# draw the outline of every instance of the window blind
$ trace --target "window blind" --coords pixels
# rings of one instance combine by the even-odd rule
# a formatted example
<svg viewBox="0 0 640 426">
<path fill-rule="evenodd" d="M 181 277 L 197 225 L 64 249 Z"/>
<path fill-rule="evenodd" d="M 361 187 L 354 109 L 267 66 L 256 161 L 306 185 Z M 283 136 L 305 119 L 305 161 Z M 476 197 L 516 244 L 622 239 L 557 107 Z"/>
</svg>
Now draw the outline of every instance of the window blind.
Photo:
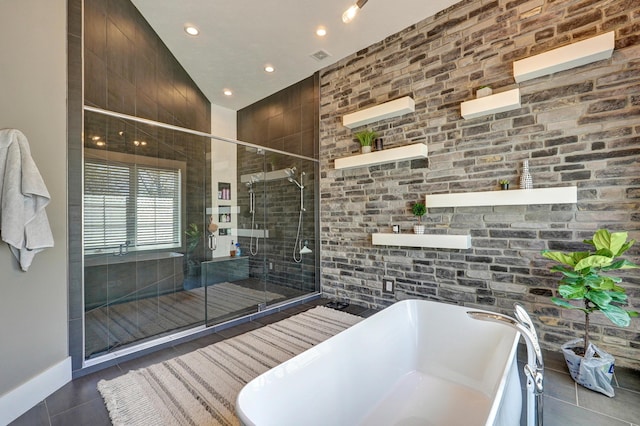
<svg viewBox="0 0 640 426">
<path fill-rule="evenodd" d="M 94 250 L 112 248 L 129 242 L 130 246 L 144 248 L 167 247 L 177 247 L 181 245 L 180 223 L 181 225 L 181 171 L 177 169 L 167 169 L 92 159 L 85 162 L 84 226 L 84 238 L 85 248 Z"/>
</svg>

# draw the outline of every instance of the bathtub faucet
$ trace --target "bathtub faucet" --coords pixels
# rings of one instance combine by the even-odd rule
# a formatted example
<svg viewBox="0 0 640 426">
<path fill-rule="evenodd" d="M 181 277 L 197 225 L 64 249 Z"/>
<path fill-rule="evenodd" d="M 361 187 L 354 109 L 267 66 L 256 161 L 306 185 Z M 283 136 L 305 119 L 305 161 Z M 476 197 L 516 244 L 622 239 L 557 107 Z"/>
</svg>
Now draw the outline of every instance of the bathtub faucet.
<svg viewBox="0 0 640 426">
<path fill-rule="evenodd" d="M 128 254 L 128 250 L 130 243 L 130 241 L 126 241 L 124 244 L 120 244 L 119 247 L 119 251 L 115 253 L 114 254 L 114 255 L 119 256 L 123 256 Z"/>
<path fill-rule="evenodd" d="M 528 426 L 543 426 L 543 381 L 544 365 L 541 350 L 536 332 L 530 317 L 521 305 L 517 303 L 515 305 L 515 318 L 496 313 L 476 311 L 468 311 L 467 314 L 473 319 L 503 323 L 517 330 L 523 337 L 526 343 L 528 360 L 527 365 L 523 368 L 527 378 L 527 421 Z"/>
</svg>

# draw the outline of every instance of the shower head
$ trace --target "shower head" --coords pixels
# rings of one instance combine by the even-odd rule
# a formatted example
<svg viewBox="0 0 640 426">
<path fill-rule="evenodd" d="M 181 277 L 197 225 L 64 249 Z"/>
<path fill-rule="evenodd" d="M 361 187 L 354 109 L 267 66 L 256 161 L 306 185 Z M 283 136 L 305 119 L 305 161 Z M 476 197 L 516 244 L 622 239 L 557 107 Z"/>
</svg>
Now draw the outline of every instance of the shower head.
<svg viewBox="0 0 640 426">
<path fill-rule="evenodd" d="M 295 176 L 296 168 L 294 165 L 293 167 L 284 169 L 285 174 L 287 175 L 289 179 L 293 178 Z"/>
<path fill-rule="evenodd" d="M 290 182 L 295 184 L 299 189 L 303 189 L 303 187 L 298 181 L 291 177 L 289 177 L 286 179 Z"/>
</svg>

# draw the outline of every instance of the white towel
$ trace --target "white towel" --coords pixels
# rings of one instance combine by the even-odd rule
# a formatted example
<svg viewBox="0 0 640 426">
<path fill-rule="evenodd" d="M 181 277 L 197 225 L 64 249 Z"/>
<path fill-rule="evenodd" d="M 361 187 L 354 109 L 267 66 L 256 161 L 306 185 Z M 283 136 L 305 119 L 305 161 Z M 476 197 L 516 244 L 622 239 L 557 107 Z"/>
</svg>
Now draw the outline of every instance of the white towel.
<svg viewBox="0 0 640 426">
<path fill-rule="evenodd" d="M 0 129 L 0 235 L 2 240 L 8 243 L 22 270 L 27 271 L 37 253 L 48 247 L 53 247 L 53 238 L 46 213 L 45 208 L 50 202 L 50 195 L 31 155 L 27 139 L 23 133 L 14 129 Z"/>
</svg>

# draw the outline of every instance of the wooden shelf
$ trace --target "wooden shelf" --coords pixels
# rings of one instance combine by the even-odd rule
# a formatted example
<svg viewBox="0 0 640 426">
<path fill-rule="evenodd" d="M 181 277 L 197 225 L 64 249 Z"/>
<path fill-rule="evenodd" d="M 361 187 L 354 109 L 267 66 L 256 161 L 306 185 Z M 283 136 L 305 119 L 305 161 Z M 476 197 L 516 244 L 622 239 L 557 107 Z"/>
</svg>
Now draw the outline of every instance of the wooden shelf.
<svg viewBox="0 0 640 426">
<path fill-rule="evenodd" d="M 385 119 L 400 116 L 415 111 L 415 102 L 410 96 L 404 97 L 349 114 L 343 115 L 343 125 L 348 128 L 353 128 L 361 126 Z"/>
<path fill-rule="evenodd" d="M 518 88 L 507 91 L 491 95 L 468 101 L 462 102 L 461 107 L 461 116 L 466 119 L 474 118 L 486 115 L 513 110 L 521 107 L 520 98 L 520 92 Z"/>
<path fill-rule="evenodd" d="M 372 235 L 372 245 L 400 246 L 431 248 L 456 249 L 467 249 L 471 247 L 471 237 L 467 235 L 428 234 L 407 234 L 385 233 L 376 233 Z"/>
<path fill-rule="evenodd" d="M 543 188 L 524 190 L 508 190 L 460 193 L 426 195 L 425 204 L 427 208 L 459 207 L 476 206 L 526 205 L 545 204 L 568 204 L 577 202 L 577 187 L 571 186 L 569 187 Z"/>
<path fill-rule="evenodd" d="M 426 158 L 428 153 L 427 145 L 421 143 L 392 148 L 365 154 L 355 155 L 335 160 L 335 169 L 348 169 L 360 167 L 369 166 L 387 163 L 404 160 L 410 160 L 420 158 Z"/>
<path fill-rule="evenodd" d="M 615 45 L 615 33 L 613 31 L 565 46 L 521 60 L 513 62 L 513 68 L 514 76 L 516 82 L 522 82 L 542 76 L 566 70 L 601 60 L 611 58 Z"/>
</svg>

